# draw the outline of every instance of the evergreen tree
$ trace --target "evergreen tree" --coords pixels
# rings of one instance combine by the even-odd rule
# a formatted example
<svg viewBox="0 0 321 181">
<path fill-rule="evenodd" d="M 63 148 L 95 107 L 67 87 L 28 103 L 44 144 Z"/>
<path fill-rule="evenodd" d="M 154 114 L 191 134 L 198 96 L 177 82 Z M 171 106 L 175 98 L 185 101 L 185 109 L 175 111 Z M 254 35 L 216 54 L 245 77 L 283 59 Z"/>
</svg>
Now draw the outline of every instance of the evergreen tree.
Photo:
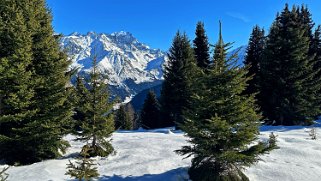
<svg viewBox="0 0 321 181">
<path fill-rule="evenodd" d="M 248 72 L 247 77 L 253 76 L 253 77 L 250 81 L 249 79 L 248 85 L 245 91 L 245 94 L 248 94 L 259 93 L 260 79 L 260 66 L 263 56 L 265 41 L 264 30 L 259 27 L 260 26 L 255 26 L 252 31 L 252 33 L 250 37 L 248 46 L 246 51 L 246 55 L 245 59 L 244 64 L 248 69 Z"/>
<path fill-rule="evenodd" d="M 309 10 L 306 6 L 302 5 L 301 4 L 301 9 L 300 7 L 296 7 L 296 13 L 298 14 L 299 18 L 298 22 L 296 23 L 300 23 L 303 27 L 305 30 L 304 35 L 309 37 L 310 42 L 312 41 L 313 37 L 313 28 L 315 24 L 314 23 L 312 19 L 312 16 Z"/>
<path fill-rule="evenodd" d="M 86 82 L 80 81 L 78 88 L 82 87 L 83 89 L 84 84 L 88 85 L 88 91 L 83 91 L 87 95 L 84 95 L 85 99 L 82 105 L 77 105 L 79 106 L 78 110 L 82 110 L 83 118 L 78 121 L 81 121 L 80 128 L 82 131 L 77 133 L 79 137 L 77 139 L 89 142 L 90 141 L 92 142 L 84 147 L 89 147 L 89 152 L 90 156 L 107 156 L 114 151 L 109 139 L 107 140 L 112 134 L 114 130 L 114 119 L 112 115 L 112 110 L 114 103 L 109 101 L 108 86 L 105 82 L 105 77 L 98 70 L 95 56 L 93 59 L 93 66 L 92 70 L 90 74 L 90 79 Z"/>
<path fill-rule="evenodd" d="M 315 31 L 311 45 L 311 49 L 310 47 L 311 52 L 314 56 L 315 65 L 314 66 L 314 71 L 317 72 L 315 78 L 317 79 L 321 77 L 321 43 L 321 26 L 319 25 Z M 321 97 L 321 88 L 318 92 L 318 93 L 317 97 Z M 319 116 L 318 114 L 317 116 Z"/>
<path fill-rule="evenodd" d="M 76 161 L 75 165 L 74 163 L 72 163 L 69 159 L 69 164 L 67 164 L 67 169 L 68 169 L 65 175 L 69 175 L 73 178 L 77 179 L 80 181 L 84 180 L 87 181 L 88 181 L 99 176 L 99 174 L 97 168 L 98 167 L 92 167 L 98 165 L 93 162 L 95 161 L 89 158 L 90 156 L 88 152 L 89 152 L 89 148 L 86 148 L 82 153 L 82 158 L 78 158 L 79 161 Z"/>
<path fill-rule="evenodd" d="M 233 61 L 237 58 L 236 54 L 227 59 L 226 54 L 230 44 L 224 44 L 221 32 L 220 30 L 219 40 L 215 47 L 214 63 L 215 67 L 196 81 L 194 87 L 202 88 L 195 92 L 192 100 L 194 107 L 187 115 L 187 119 L 181 126 L 182 130 L 186 133 L 190 140 L 191 145 L 184 147 L 176 152 L 181 155 L 193 156 L 192 163 L 189 173 L 191 180 L 198 181 L 245 180 L 249 180 L 242 172 L 243 166 L 249 166 L 258 160 L 258 155 L 265 150 L 265 145 L 262 143 L 251 145 L 256 139 L 259 133 L 258 127 L 260 116 L 256 113 L 256 109 L 254 95 L 244 95 L 243 92 L 246 87 L 246 82 L 248 81 L 246 69 L 242 69 L 234 65 Z"/>
<path fill-rule="evenodd" d="M 270 30 L 267 40 L 267 43 L 261 68 L 262 72 L 262 109 L 265 116 L 272 122 L 279 125 L 307 124 L 311 124 L 315 116 L 320 114 L 320 96 L 318 96 L 317 92 L 321 87 L 320 77 L 316 77 L 317 71 L 313 69 L 315 64 L 314 57 L 310 55 L 310 38 L 306 31 L 306 26 L 299 22 L 300 17 L 297 8 L 293 7 L 292 11 L 290 11 L 287 4 L 282 13 L 278 15 Z"/>
<path fill-rule="evenodd" d="M 128 128 L 132 129 L 130 130 L 137 128 L 137 116 L 135 111 L 131 103 L 127 103 L 129 104 L 126 104 L 125 108 L 128 116 L 128 120 L 129 118 L 130 122 L 128 122 L 128 124 L 129 125 Z"/>
<path fill-rule="evenodd" d="M 32 90 L 25 89 L 18 94 L 24 93 L 29 102 L 15 104 L 12 108 L 6 107 L 12 111 L 16 111 L 20 106 L 24 106 L 24 110 L 30 112 L 28 119 L 22 118 L 15 119 L 20 124 L 10 123 L 11 129 L 5 128 L 8 131 L 12 130 L 11 136 L 16 140 L 12 142 L 11 148 L 12 152 L 7 155 L 6 159 L 8 163 L 26 164 L 35 162 L 50 158 L 55 158 L 61 155 L 69 144 L 61 138 L 69 131 L 69 122 L 72 114 L 71 109 L 71 105 L 67 100 L 69 93 L 66 88 L 69 81 L 69 76 L 67 69 L 70 63 L 67 59 L 67 55 L 59 49 L 58 36 L 54 36 L 54 32 L 51 24 L 52 18 L 44 0 L 26 1 L 28 0 L 21 0 L 17 1 L 10 1 L 16 9 L 20 9 L 22 14 L 23 20 L 18 20 L 14 18 L 18 22 L 13 24 L 18 25 L 25 26 L 16 32 L 25 31 L 29 33 L 21 36 L 25 38 L 15 42 L 26 43 L 26 51 L 31 50 L 31 55 L 21 55 L 20 58 L 25 62 L 30 62 L 26 69 L 32 73 L 28 75 L 26 80 L 23 74 L 27 71 L 22 70 L 22 76 L 19 69 L 25 69 L 21 66 L 14 68 L 19 68 L 13 71 L 20 74 L 19 80 L 13 80 L 13 83 L 22 80 L 27 81 L 31 75 L 31 82 L 20 84 L 26 87 L 32 83 Z M 17 49 L 12 49 L 11 53 L 21 51 L 18 46 Z M 4 14 L 10 14 L 15 12 L 15 9 L 9 9 L 13 12 L 4 12 Z M 4 8 L 11 5 L 5 4 L 1 7 Z M 14 98 L 19 100 L 21 95 Z M 4 22 L 5 27 L 9 22 Z M 7 3 L 7 1 L 2 1 L 2 3 Z"/>
<path fill-rule="evenodd" d="M 33 54 L 32 49 L 32 34 L 28 28 L 25 20 L 23 16 L 23 10 L 18 4 L 19 1 L 11 0 L 0 1 L 0 159 L 3 159 L 10 164 L 17 163 L 15 164 L 33 162 L 35 158 L 34 152 L 37 150 L 33 147 L 37 145 L 30 145 L 30 138 L 25 136 L 29 134 L 29 133 L 24 132 L 24 128 L 30 123 L 37 110 L 33 106 L 33 99 L 35 95 L 34 87 L 36 78 L 32 77 L 33 71 L 31 67 Z M 42 144 L 41 142 L 37 142 L 37 144 Z"/>
<path fill-rule="evenodd" d="M 134 113 L 130 113 L 128 109 L 129 108 L 124 105 L 120 105 L 119 109 L 117 111 L 116 109 L 115 118 L 115 129 L 116 129 L 132 130 L 133 128 L 133 115 L 129 115 Z"/>
<path fill-rule="evenodd" d="M 75 112 L 73 116 L 74 124 L 75 128 L 74 131 L 80 131 L 81 129 L 82 123 L 86 120 L 84 120 L 85 118 L 86 110 L 84 106 L 89 100 L 87 99 L 89 99 L 88 94 L 89 96 L 89 91 L 84 83 L 84 79 L 79 73 L 78 76 L 76 78 L 76 84 L 73 93 L 74 93 L 71 101 L 73 101 L 74 106 L 75 104 L 74 110 Z"/>
<path fill-rule="evenodd" d="M 218 42 L 216 43 L 214 47 L 213 64 L 213 69 L 217 72 L 221 72 L 227 69 L 229 65 L 225 62 L 226 57 L 227 55 L 227 51 L 225 51 L 225 47 L 230 47 L 231 44 L 229 43 L 225 44 L 223 40 L 222 35 L 221 29 L 222 29 L 221 25 L 221 21 L 219 21 L 219 23 L 220 29 Z"/>
<path fill-rule="evenodd" d="M 193 42 L 194 48 L 193 46 L 194 50 L 195 58 L 197 62 L 197 66 L 203 69 L 204 69 L 208 68 L 210 64 L 209 45 L 208 40 L 204 27 L 204 23 L 198 21 L 195 34 L 196 36 Z"/>
<path fill-rule="evenodd" d="M 161 105 L 162 123 L 162 127 L 173 126 L 177 123 L 182 123 L 184 119 L 184 110 L 191 107 L 189 100 L 191 94 L 191 81 L 196 72 L 195 65 L 196 67 L 193 52 L 186 34 L 181 35 L 181 33 L 177 32 L 176 36 L 175 36 L 171 47 L 168 54 L 169 60 L 168 65 L 165 69 L 164 78 L 165 79 L 162 86 L 161 95 Z"/>
<path fill-rule="evenodd" d="M 157 99 L 155 94 L 153 91 L 149 91 L 145 100 L 144 103 L 143 107 L 141 111 L 140 117 L 141 121 L 140 122 L 142 127 L 146 129 L 151 129 L 158 128 L 162 126 L 164 126 L 160 124 L 160 106 Z"/>
</svg>

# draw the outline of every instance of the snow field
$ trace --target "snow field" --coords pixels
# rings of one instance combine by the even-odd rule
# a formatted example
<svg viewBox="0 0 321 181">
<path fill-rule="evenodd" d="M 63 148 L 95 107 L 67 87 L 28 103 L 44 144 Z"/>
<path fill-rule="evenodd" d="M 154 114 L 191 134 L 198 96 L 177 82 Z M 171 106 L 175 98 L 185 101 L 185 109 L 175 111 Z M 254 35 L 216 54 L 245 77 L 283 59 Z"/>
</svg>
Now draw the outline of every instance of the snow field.
<svg viewBox="0 0 321 181">
<path fill-rule="evenodd" d="M 98 169 L 100 176 L 97 180 L 120 181 L 182 181 L 188 178 L 187 170 L 190 163 L 190 159 L 184 159 L 173 152 L 188 143 L 182 132 L 173 132 L 168 129 L 157 129 L 159 130 L 146 131 L 142 130 L 134 131 L 119 131 L 114 133 L 112 142 L 117 153 L 107 158 L 97 157 L 93 159 L 99 164 Z M 286 127 L 279 126 L 275 127 L 269 126 L 265 126 L 261 128 L 260 140 L 266 140 L 271 132 L 277 135 L 279 149 L 275 150 L 268 154 L 261 156 L 262 161 L 245 170 L 246 175 L 253 181 L 317 181 L 321 180 L 321 137 L 317 135 L 318 140 L 311 140 L 309 133 L 310 127 L 302 127 L 298 126 Z M 26 166 L 12 167 L 8 170 L 9 175 L 9 181 L 61 181 L 72 180 L 65 173 L 68 160 L 74 161 L 77 154 L 81 149 L 84 143 L 73 141 L 74 137 L 69 135 L 65 138 L 69 140 L 72 146 L 62 158 L 53 160 L 49 160 Z M 321 132 L 321 127 L 316 128 L 317 134 Z M 0 168 L 5 167 L 2 164 Z"/>
</svg>

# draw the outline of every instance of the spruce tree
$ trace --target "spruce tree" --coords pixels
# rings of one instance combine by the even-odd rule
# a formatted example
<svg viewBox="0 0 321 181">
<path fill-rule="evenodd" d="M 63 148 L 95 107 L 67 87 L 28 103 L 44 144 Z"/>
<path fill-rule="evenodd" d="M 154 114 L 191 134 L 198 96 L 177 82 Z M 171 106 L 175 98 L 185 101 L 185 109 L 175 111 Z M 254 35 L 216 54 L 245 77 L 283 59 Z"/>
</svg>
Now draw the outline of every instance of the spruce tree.
<svg viewBox="0 0 321 181">
<path fill-rule="evenodd" d="M 81 110 L 83 118 L 78 121 L 81 121 L 80 128 L 82 132 L 76 132 L 78 136 L 77 140 L 80 140 L 90 142 L 89 144 L 84 146 L 84 150 L 88 146 L 90 156 L 107 156 L 114 151 L 114 149 L 111 144 L 109 139 L 114 131 L 114 119 L 112 113 L 114 103 L 109 100 L 108 86 L 105 82 L 106 78 L 99 70 L 97 66 L 96 57 L 93 57 L 93 67 L 90 76 L 89 80 L 82 81 L 78 84 L 83 84 L 88 85 L 88 91 L 84 91 L 86 95 L 83 104 L 79 106 L 78 110 Z M 84 85 L 79 85 L 76 87 L 84 87 Z"/>
<path fill-rule="evenodd" d="M 260 70 L 260 66 L 263 56 L 264 49 L 265 45 L 265 41 L 264 30 L 259 27 L 260 26 L 255 26 L 252 31 L 246 52 L 246 56 L 244 61 L 244 65 L 248 68 L 248 72 L 247 77 L 253 76 L 253 77 L 250 81 L 249 79 L 248 85 L 244 93 L 247 94 L 259 93 L 260 79 L 261 74 Z M 259 98 L 259 96 L 256 97 Z"/>
<path fill-rule="evenodd" d="M 161 125 L 160 120 L 160 106 L 157 99 L 155 94 L 153 91 L 149 91 L 144 102 L 144 104 L 140 114 L 140 121 L 141 127 L 143 127 L 145 129 L 152 129 L 161 127 L 164 125 Z"/>
<path fill-rule="evenodd" d="M 76 82 L 75 87 L 73 93 L 72 99 L 74 106 L 74 112 L 75 112 L 73 116 L 74 124 L 74 131 L 81 131 L 81 128 L 82 124 L 85 120 L 84 121 L 85 118 L 86 110 L 84 105 L 89 101 L 88 98 L 89 100 L 88 94 L 89 96 L 89 91 L 86 87 L 85 83 L 84 82 L 84 77 L 79 74 L 78 74 L 76 78 Z"/>
<path fill-rule="evenodd" d="M 314 23 L 312 19 L 312 15 L 307 7 L 308 6 L 301 5 L 301 7 L 296 7 L 296 10 L 299 17 L 299 19 L 297 23 L 300 23 L 303 27 L 305 30 L 304 34 L 309 37 L 310 42 L 312 41 L 313 37 L 313 28 L 315 24 Z"/>
<path fill-rule="evenodd" d="M 172 126 L 183 122 L 184 118 L 184 110 L 191 107 L 189 100 L 191 94 L 191 81 L 195 74 L 196 70 L 195 65 L 195 61 L 192 48 L 191 49 L 190 43 L 185 33 L 182 36 L 180 32 L 177 32 L 176 36 L 175 36 L 171 47 L 168 54 L 169 59 L 168 66 L 165 67 L 164 78 L 165 79 L 162 86 L 161 95 L 161 103 L 162 125 L 163 127 Z"/>
<path fill-rule="evenodd" d="M 194 40 L 193 41 L 193 46 L 196 62 L 197 60 L 197 66 L 203 69 L 209 68 L 210 63 L 209 46 L 208 40 L 204 27 L 204 23 L 200 22 L 198 22 L 196 28 L 195 36 L 196 34 L 196 36 Z"/>
<path fill-rule="evenodd" d="M 31 62 L 27 69 L 31 74 L 32 79 L 29 84 L 34 85 L 29 95 L 24 91 L 27 96 L 24 98 L 29 99 L 31 103 L 17 104 L 12 109 L 20 109 L 19 106 L 25 106 L 23 109 L 33 113 L 27 120 L 23 118 L 19 120 L 19 125 L 13 125 L 12 130 L 12 135 L 17 140 L 12 147 L 13 152 L 6 158 L 9 163 L 26 164 L 60 156 L 69 144 L 61 138 L 69 131 L 69 125 L 72 113 L 71 109 L 71 105 L 67 100 L 70 92 L 65 88 L 69 82 L 69 75 L 67 71 L 70 63 L 67 59 L 67 55 L 60 49 L 58 36 L 54 36 L 54 32 L 51 24 L 52 18 L 50 13 L 47 8 L 44 0 L 35 0 L 33 1 L 23 0 L 11 1 L 15 7 L 20 8 L 26 28 L 20 27 L 25 30 L 31 35 L 31 40 L 27 39 L 19 42 L 25 41 L 27 51 L 31 50 L 31 60 L 27 57 L 21 56 L 21 58 L 26 58 L 26 62 Z M 24 75 L 20 75 L 20 79 L 24 79 Z M 8 1 L 2 1 L 4 4 Z M 27 82 L 24 86 L 28 86 Z M 23 36 L 28 37 L 29 35 Z"/>
<path fill-rule="evenodd" d="M 256 112 L 256 108 L 254 95 L 243 95 L 245 89 L 248 81 L 246 69 L 242 69 L 234 65 L 233 61 L 238 57 L 235 54 L 229 58 L 225 57 L 230 45 L 229 43 L 225 44 L 220 30 L 219 40 L 215 47 L 214 63 L 215 67 L 198 79 L 194 84 L 195 87 L 202 88 L 195 91 L 192 100 L 194 107 L 187 115 L 187 119 L 181 126 L 182 129 L 190 139 L 190 145 L 183 147 L 175 152 L 181 155 L 193 156 L 192 161 L 192 165 L 189 170 L 190 180 L 196 181 L 249 180 L 242 172 L 243 166 L 249 166 L 258 160 L 258 155 L 265 150 L 264 143 L 252 144 L 256 140 L 259 133 L 258 128 L 260 116 Z"/>
<path fill-rule="evenodd" d="M 125 107 L 126 112 L 128 116 L 128 119 L 131 121 L 126 124 L 130 126 L 127 127 L 131 129 L 131 130 L 133 129 L 137 129 L 137 117 L 138 117 L 131 103 L 127 103 Z"/>
<path fill-rule="evenodd" d="M 215 44 L 214 48 L 213 63 L 213 67 L 212 67 L 216 72 L 220 72 L 228 68 L 229 65 L 225 62 L 225 59 L 227 55 L 227 51 L 225 51 L 224 47 L 229 47 L 231 45 L 230 43 L 224 44 L 224 41 L 223 41 L 221 29 L 222 29 L 221 25 L 221 21 L 219 21 L 219 23 L 220 29 L 218 42 Z"/>
<path fill-rule="evenodd" d="M 314 56 L 310 56 L 310 39 L 309 34 L 306 33 L 307 27 L 299 22 L 300 18 L 297 8 L 295 6 L 290 11 L 287 4 L 282 13 L 278 15 L 270 30 L 267 41 L 264 57 L 261 68 L 262 72 L 262 98 L 263 102 L 262 107 L 263 112 L 270 122 L 273 122 L 278 125 L 311 124 L 316 115 L 320 115 L 320 97 L 317 92 L 321 87 L 320 77 L 315 76 L 318 71 L 314 70 L 315 65 Z"/>
<path fill-rule="evenodd" d="M 32 106 L 34 102 L 35 93 L 34 88 L 36 78 L 33 77 L 32 62 L 33 55 L 32 48 L 32 32 L 28 29 L 24 15 L 24 11 L 18 4 L 19 1 L 11 0 L 5 0 L 0 2 L 0 159 L 4 159 L 8 164 L 23 164 L 35 161 L 35 157 L 34 153 L 36 150 L 30 141 L 35 135 L 28 137 L 29 133 L 24 131 L 25 127 L 28 126 L 33 119 L 37 109 Z M 34 144 L 42 144 L 40 141 Z"/>
<path fill-rule="evenodd" d="M 314 71 L 317 72 L 315 76 L 316 80 L 317 79 L 321 77 L 321 43 L 321 26 L 319 25 L 316 29 L 314 33 L 313 39 L 311 45 L 311 49 L 310 47 L 311 52 L 314 56 L 315 65 L 314 66 Z M 321 90 L 320 88 L 317 94 L 317 97 L 321 97 Z M 318 114 L 317 116 L 319 116 Z M 321 107 L 320 108 L 321 110 Z"/>
<path fill-rule="evenodd" d="M 130 113 L 125 105 L 120 105 L 119 109 L 116 110 L 115 117 L 115 129 L 132 130 L 133 128 L 133 115 L 129 115 L 133 113 Z"/>
<path fill-rule="evenodd" d="M 99 174 L 96 166 L 97 164 L 94 163 L 94 160 L 90 159 L 89 150 L 89 148 L 85 148 L 82 153 L 80 158 L 77 159 L 79 160 L 75 162 L 77 163 L 72 163 L 69 159 L 69 164 L 67 164 L 67 169 L 68 169 L 65 175 L 69 175 L 73 178 L 77 179 L 80 181 L 84 180 L 86 181 L 90 181 L 90 180 L 99 176 Z"/>
</svg>

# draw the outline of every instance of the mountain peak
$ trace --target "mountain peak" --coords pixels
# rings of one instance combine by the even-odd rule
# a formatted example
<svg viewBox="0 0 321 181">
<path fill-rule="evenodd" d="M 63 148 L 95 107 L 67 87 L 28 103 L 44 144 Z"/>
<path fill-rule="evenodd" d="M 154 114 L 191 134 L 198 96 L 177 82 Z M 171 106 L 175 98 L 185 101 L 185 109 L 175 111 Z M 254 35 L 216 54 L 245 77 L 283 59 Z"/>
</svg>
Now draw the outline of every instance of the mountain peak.
<svg viewBox="0 0 321 181">
<path fill-rule="evenodd" d="M 147 45 L 139 42 L 131 33 L 122 31 L 109 34 L 103 33 L 89 32 L 84 35 L 80 35 L 74 32 L 74 36 L 66 36 L 62 38 L 61 43 L 62 47 L 67 50 L 73 61 L 71 67 L 77 67 L 80 72 L 85 74 L 93 68 L 91 64 L 92 60 L 91 58 L 95 53 L 97 56 L 97 65 L 102 72 L 108 74 L 108 83 L 112 88 L 113 92 L 112 95 L 117 95 L 123 98 L 137 93 L 142 90 L 161 83 L 163 76 L 162 65 L 167 59 L 166 54 L 159 50 L 150 49 Z"/>
<path fill-rule="evenodd" d="M 119 32 L 115 32 L 111 34 L 110 35 L 109 37 L 115 41 L 122 44 L 125 44 L 138 43 L 138 40 L 130 33 L 125 31 L 121 31 Z"/>
<path fill-rule="evenodd" d="M 123 36 L 129 36 L 133 37 L 133 36 L 130 32 L 122 31 L 118 31 L 120 32 L 115 32 L 111 33 L 111 36 L 118 36 L 116 37 Z"/>
<path fill-rule="evenodd" d="M 81 33 L 77 32 L 74 32 L 68 35 L 69 36 L 81 36 Z"/>
</svg>

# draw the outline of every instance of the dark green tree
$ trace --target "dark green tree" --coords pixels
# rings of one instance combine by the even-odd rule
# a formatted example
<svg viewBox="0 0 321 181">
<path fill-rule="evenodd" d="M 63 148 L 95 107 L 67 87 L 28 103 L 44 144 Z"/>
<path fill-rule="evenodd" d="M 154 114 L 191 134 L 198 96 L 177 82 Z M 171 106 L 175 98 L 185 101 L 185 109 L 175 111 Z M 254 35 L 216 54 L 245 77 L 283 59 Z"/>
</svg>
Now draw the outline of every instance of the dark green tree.
<svg viewBox="0 0 321 181">
<path fill-rule="evenodd" d="M 162 126 L 164 126 L 160 124 L 160 106 L 157 99 L 155 94 L 153 91 L 149 91 L 146 98 L 142 109 L 140 115 L 140 121 L 141 127 L 145 128 L 146 129 L 151 129 L 158 128 Z"/>
<path fill-rule="evenodd" d="M 248 72 L 247 77 L 253 76 L 253 78 L 252 79 L 248 81 L 248 85 L 244 93 L 247 94 L 259 93 L 260 79 L 261 74 L 260 70 L 260 66 L 263 56 L 263 54 L 265 46 L 265 41 L 264 30 L 259 27 L 260 26 L 255 26 L 252 31 L 246 52 L 246 56 L 244 61 L 244 65 L 248 68 Z M 259 98 L 259 96 L 256 97 Z"/>
<path fill-rule="evenodd" d="M 205 31 L 204 27 L 204 23 L 200 22 L 198 22 L 196 28 L 195 36 L 196 34 L 196 36 L 194 40 L 193 41 L 193 46 L 196 62 L 197 60 L 197 66 L 203 69 L 209 68 L 210 63 L 209 46 L 208 38 Z"/>
<path fill-rule="evenodd" d="M 74 106 L 74 110 L 75 112 L 73 116 L 74 124 L 74 131 L 81 131 L 81 127 L 83 122 L 86 120 L 84 120 L 85 118 L 86 110 L 84 106 L 89 100 L 89 91 L 86 87 L 85 82 L 84 84 L 84 79 L 79 73 L 76 78 L 76 83 L 73 92 L 71 100 L 73 102 Z"/>
<path fill-rule="evenodd" d="M 297 23 L 300 23 L 303 27 L 305 30 L 304 35 L 309 37 L 309 40 L 312 41 L 313 37 L 313 28 L 315 24 L 312 19 L 312 15 L 306 5 L 301 5 L 301 7 L 296 7 L 296 10 L 299 17 L 299 19 Z"/>
<path fill-rule="evenodd" d="M 69 82 L 70 75 L 68 73 L 68 67 L 70 64 L 65 53 L 60 49 L 59 42 L 59 36 L 55 36 L 51 23 L 52 17 L 48 9 L 44 0 L 35 0 L 33 1 L 25 0 L 14 1 L 17 7 L 21 8 L 24 19 L 28 30 L 31 34 L 32 39 L 31 44 L 32 55 L 31 64 L 27 69 L 32 71 L 32 78 L 35 82 L 33 90 L 34 95 L 31 100 L 30 110 L 36 110 L 36 112 L 19 130 L 15 129 L 17 134 L 23 135 L 23 144 L 17 146 L 23 148 L 23 152 L 19 153 L 19 158 L 15 161 L 25 164 L 52 158 L 56 158 L 62 154 L 69 144 L 61 138 L 69 132 L 69 128 L 72 112 L 71 105 L 67 100 L 69 93 L 66 88 Z"/>
<path fill-rule="evenodd" d="M 315 76 L 316 76 L 316 80 L 317 79 L 321 77 L 321 43 L 321 26 L 319 25 L 316 29 L 314 33 L 314 34 L 310 49 L 311 50 L 311 54 L 315 55 L 314 56 L 315 65 L 314 66 L 314 71 L 317 72 Z M 317 96 L 320 97 L 321 97 L 321 89 L 320 89 Z M 319 116 L 318 114 L 317 116 Z"/>
<path fill-rule="evenodd" d="M 264 57 L 261 68 L 262 76 L 262 110 L 265 116 L 271 122 L 278 125 L 311 124 L 313 119 L 320 114 L 320 97 L 317 92 L 321 87 L 320 77 L 315 76 L 318 71 L 314 70 L 315 65 L 314 56 L 310 56 L 310 39 L 309 34 L 306 33 L 307 27 L 300 22 L 300 13 L 298 13 L 298 8 L 294 6 L 290 11 L 287 4 L 282 13 L 276 17 L 276 19 L 271 28 L 268 37 Z"/>
<path fill-rule="evenodd" d="M 4 159 L 8 164 L 24 164 L 36 161 L 38 156 L 33 154 L 37 151 L 35 146 L 42 144 L 41 140 L 32 145 L 31 139 L 36 135 L 26 136 L 30 134 L 24 131 L 25 127 L 29 125 L 32 121 L 37 109 L 32 106 L 34 102 L 35 92 L 34 88 L 36 79 L 33 75 L 32 64 L 33 53 L 32 50 L 32 33 L 29 29 L 24 18 L 24 11 L 18 4 L 19 1 L 11 0 L 0 1 L 0 159 Z"/>
<path fill-rule="evenodd" d="M 128 112 L 133 110 L 128 110 L 128 107 L 125 105 L 120 105 L 119 109 L 116 110 L 115 117 L 115 129 L 116 129 L 133 130 L 133 120 L 134 122 L 133 112 Z"/>
<path fill-rule="evenodd" d="M 79 181 L 86 180 L 84 181 L 89 181 L 94 178 L 98 177 L 99 175 L 96 165 L 93 160 L 88 157 L 90 157 L 89 152 L 89 148 L 85 148 L 82 153 L 81 155 L 76 162 L 77 163 L 72 163 L 69 159 L 69 164 L 67 164 L 67 169 L 68 169 L 65 175 L 69 175 L 73 178 L 78 179 Z"/>
<path fill-rule="evenodd" d="M 221 29 L 222 31 L 221 22 L 220 20 L 219 23 L 220 29 L 218 42 L 215 44 L 214 48 L 213 63 L 213 67 L 212 67 L 216 72 L 220 72 L 228 68 L 228 66 L 230 65 L 226 64 L 225 59 L 227 55 L 227 50 L 226 52 L 225 47 L 230 47 L 231 44 L 230 43 L 224 44 L 223 37 L 222 39 L 222 34 Z"/>
<path fill-rule="evenodd" d="M 173 126 L 177 123 L 182 123 L 184 119 L 184 110 L 189 108 L 191 106 L 189 100 L 191 94 L 191 83 L 196 71 L 195 61 L 192 48 L 191 49 L 190 43 L 185 33 L 182 36 L 180 32 L 177 32 L 176 36 L 175 36 L 171 47 L 168 54 L 169 60 L 168 65 L 165 69 L 164 76 L 164 81 L 162 86 L 161 95 L 161 101 L 162 127 Z"/>
<path fill-rule="evenodd" d="M 243 95 L 245 89 L 249 78 L 246 77 L 247 73 L 246 69 L 243 69 L 233 65 L 237 55 L 235 54 L 229 58 L 225 57 L 230 44 L 224 44 L 220 29 L 219 40 L 215 47 L 214 63 L 215 67 L 208 72 L 203 74 L 193 85 L 199 88 L 195 90 L 192 100 L 194 108 L 187 114 L 187 120 L 180 126 L 190 139 L 190 145 L 183 147 L 175 152 L 181 155 L 193 156 L 192 161 L 192 165 L 189 170 L 190 180 L 196 181 L 249 180 L 242 172 L 243 166 L 249 166 L 258 160 L 258 155 L 263 152 L 266 147 L 264 143 L 252 144 L 256 140 L 259 133 L 258 127 L 260 116 L 256 113 L 257 109 L 255 103 L 254 95 Z"/>
<path fill-rule="evenodd" d="M 82 140 L 87 142 L 91 141 L 90 145 L 85 145 L 84 148 L 88 146 L 90 156 L 107 156 L 114 151 L 114 149 L 111 144 L 109 139 L 114 131 L 114 119 L 112 113 L 114 103 L 109 100 L 108 86 L 105 82 L 106 78 L 102 73 L 100 73 L 97 67 L 96 56 L 93 59 L 93 67 L 91 72 L 89 80 L 84 81 L 80 81 L 78 88 L 83 88 L 84 84 L 88 85 L 88 91 L 79 91 L 85 93 L 84 97 L 85 97 L 84 101 L 82 105 L 77 105 L 79 111 L 80 109 L 82 113 L 82 117 L 80 126 L 81 132 L 76 132 L 78 136 L 77 140 Z"/>
<path fill-rule="evenodd" d="M 131 103 L 127 103 L 125 107 L 128 117 L 128 119 L 131 121 L 127 123 L 129 129 L 130 127 L 131 131 L 133 129 L 137 129 L 137 117 L 138 117 Z"/>
</svg>

